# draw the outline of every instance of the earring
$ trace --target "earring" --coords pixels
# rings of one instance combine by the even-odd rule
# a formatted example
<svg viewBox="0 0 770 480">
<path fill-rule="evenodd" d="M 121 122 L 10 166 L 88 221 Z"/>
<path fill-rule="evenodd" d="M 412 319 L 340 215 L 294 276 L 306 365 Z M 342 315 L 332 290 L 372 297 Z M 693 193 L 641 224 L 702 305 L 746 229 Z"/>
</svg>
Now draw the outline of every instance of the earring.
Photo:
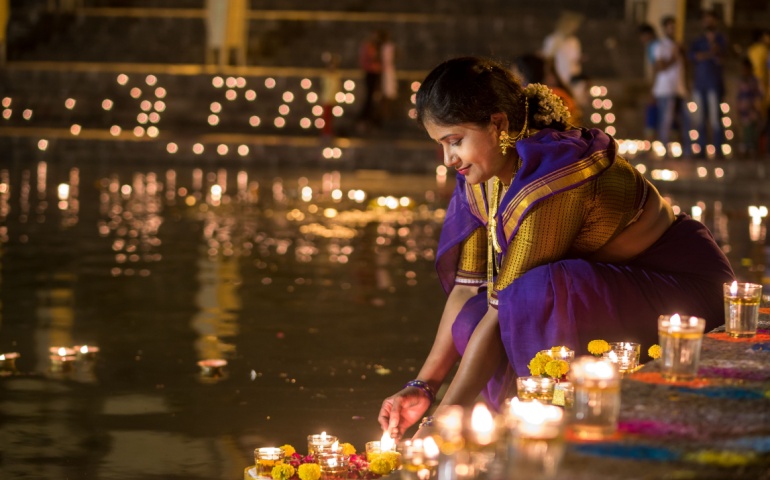
<svg viewBox="0 0 770 480">
<path fill-rule="evenodd" d="M 514 147 L 515 141 L 508 135 L 507 131 L 501 131 L 499 138 L 499 144 L 502 154 L 506 155 L 508 149 Z"/>
</svg>

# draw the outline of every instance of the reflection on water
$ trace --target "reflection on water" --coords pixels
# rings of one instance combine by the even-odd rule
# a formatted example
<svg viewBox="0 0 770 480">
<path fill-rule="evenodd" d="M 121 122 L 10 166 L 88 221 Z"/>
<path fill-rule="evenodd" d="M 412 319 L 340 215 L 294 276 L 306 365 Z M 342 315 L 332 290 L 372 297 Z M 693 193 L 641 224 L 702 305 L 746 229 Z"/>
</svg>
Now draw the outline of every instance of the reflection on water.
<svg viewBox="0 0 770 480">
<path fill-rule="evenodd" d="M 436 177 L 360 173 L 265 171 L 258 168 L 110 167 L 92 160 L 79 163 L 20 163 L 0 170 L 0 352 L 20 352 L 16 373 L 0 371 L 0 431 L 6 444 L 0 466 L 4 478 L 139 478 L 143 477 L 238 478 L 257 447 L 290 443 L 302 448 L 304 436 L 324 430 L 360 447 L 379 436 L 376 415 L 381 399 L 413 376 L 430 345 L 443 301 L 433 268 L 438 235 L 452 184 L 440 168 Z M 763 199 L 757 199 L 751 211 L 744 200 L 675 194 L 669 196 L 674 206 L 708 224 L 742 278 L 762 282 L 767 255 Z M 100 346 L 92 361 L 80 355 L 65 372 L 53 368 L 50 347 Z M 212 359 L 228 361 L 222 375 L 203 376 L 197 362 Z"/>
</svg>

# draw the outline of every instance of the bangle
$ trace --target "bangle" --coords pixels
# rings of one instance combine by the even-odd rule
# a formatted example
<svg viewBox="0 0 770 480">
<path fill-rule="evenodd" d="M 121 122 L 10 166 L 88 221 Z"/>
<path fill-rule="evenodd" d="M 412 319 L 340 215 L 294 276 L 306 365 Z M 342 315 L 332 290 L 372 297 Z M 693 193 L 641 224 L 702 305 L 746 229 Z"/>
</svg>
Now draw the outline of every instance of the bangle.
<svg viewBox="0 0 770 480">
<path fill-rule="evenodd" d="M 434 416 L 426 416 L 425 418 L 424 416 L 418 427 L 418 429 L 425 427 L 429 427 L 433 425 L 434 420 Z"/>
<path fill-rule="evenodd" d="M 420 380 L 415 379 L 407 382 L 404 386 L 404 388 L 411 387 L 417 388 L 423 392 L 428 398 L 432 405 L 435 401 L 436 397 L 435 393 L 433 389 L 427 382 Z"/>
</svg>

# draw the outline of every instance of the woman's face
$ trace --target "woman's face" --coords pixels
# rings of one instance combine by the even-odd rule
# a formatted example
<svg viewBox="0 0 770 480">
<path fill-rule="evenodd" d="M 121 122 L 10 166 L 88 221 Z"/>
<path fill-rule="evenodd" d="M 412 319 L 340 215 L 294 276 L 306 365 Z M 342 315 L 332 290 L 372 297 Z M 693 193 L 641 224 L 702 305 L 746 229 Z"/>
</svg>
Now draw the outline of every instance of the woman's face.
<svg viewBox="0 0 770 480">
<path fill-rule="evenodd" d="M 507 183 L 511 178 L 504 178 L 506 167 L 509 163 L 502 154 L 499 145 L 499 135 L 497 126 L 493 123 L 482 127 L 475 124 L 440 125 L 428 120 L 424 125 L 430 137 L 442 146 L 444 154 L 444 164 L 448 167 L 456 169 L 459 174 L 463 175 L 468 183 L 477 184 L 485 181 L 495 176 L 500 176 L 503 181 Z"/>
</svg>

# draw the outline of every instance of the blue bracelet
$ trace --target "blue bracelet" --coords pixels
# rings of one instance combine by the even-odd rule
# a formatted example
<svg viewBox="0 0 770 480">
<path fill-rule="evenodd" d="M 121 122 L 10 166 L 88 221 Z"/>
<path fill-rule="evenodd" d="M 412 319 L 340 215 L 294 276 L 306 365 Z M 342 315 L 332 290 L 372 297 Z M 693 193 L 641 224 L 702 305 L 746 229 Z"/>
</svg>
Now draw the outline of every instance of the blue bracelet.
<svg viewBox="0 0 770 480">
<path fill-rule="evenodd" d="M 407 382 L 404 386 L 404 388 L 410 387 L 414 387 L 420 389 L 428 398 L 431 404 L 435 403 L 436 396 L 434 391 L 432 387 L 428 383 L 421 380 L 414 379 Z"/>
</svg>

